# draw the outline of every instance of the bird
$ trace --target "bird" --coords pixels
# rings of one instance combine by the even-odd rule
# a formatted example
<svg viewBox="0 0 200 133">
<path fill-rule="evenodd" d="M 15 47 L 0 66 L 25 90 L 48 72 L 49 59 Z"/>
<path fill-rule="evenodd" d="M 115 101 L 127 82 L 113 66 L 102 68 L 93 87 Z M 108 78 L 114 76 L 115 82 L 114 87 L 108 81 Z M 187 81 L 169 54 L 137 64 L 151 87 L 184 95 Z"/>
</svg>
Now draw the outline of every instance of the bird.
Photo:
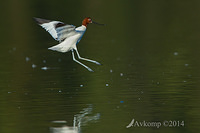
<svg viewBox="0 0 200 133">
<path fill-rule="evenodd" d="M 60 43 L 56 45 L 48 48 L 48 49 L 64 53 L 67 52 L 71 51 L 72 53 L 72 60 L 86 68 L 88 71 L 93 72 L 94 72 L 91 68 L 82 63 L 75 58 L 75 56 L 74 51 L 75 51 L 79 59 L 82 60 L 88 61 L 94 63 L 98 65 L 101 65 L 101 63 L 97 62 L 97 61 L 81 57 L 78 51 L 77 46 L 84 34 L 87 28 L 88 24 L 94 24 L 103 25 L 105 24 L 100 24 L 96 22 L 95 22 L 89 17 L 84 18 L 82 22 L 82 25 L 78 27 L 74 26 L 75 25 L 66 24 L 60 21 L 55 21 L 39 18 L 35 17 L 33 18 L 36 22 L 36 23 L 46 30 L 55 40 L 59 42 Z"/>
</svg>

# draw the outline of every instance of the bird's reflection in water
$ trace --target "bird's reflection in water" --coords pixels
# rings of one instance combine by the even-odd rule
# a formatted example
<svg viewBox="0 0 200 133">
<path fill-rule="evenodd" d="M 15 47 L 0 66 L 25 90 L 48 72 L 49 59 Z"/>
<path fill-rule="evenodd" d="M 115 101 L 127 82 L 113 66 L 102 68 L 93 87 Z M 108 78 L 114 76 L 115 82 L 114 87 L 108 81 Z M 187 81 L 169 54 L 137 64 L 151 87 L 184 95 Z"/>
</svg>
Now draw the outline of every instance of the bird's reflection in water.
<svg viewBox="0 0 200 133">
<path fill-rule="evenodd" d="M 100 113 L 98 113 L 94 115 L 92 115 L 92 105 L 89 105 L 88 108 L 85 108 L 77 114 L 75 116 L 74 114 L 73 126 L 68 126 L 66 125 L 67 121 L 63 120 L 56 120 L 51 122 L 52 124 L 52 126 L 50 128 L 50 133 L 80 133 L 81 131 L 81 126 L 85 126 L 91 122 L 93 123 L 98 121 L 99 118 L 100 120 Z"/>
</svg>

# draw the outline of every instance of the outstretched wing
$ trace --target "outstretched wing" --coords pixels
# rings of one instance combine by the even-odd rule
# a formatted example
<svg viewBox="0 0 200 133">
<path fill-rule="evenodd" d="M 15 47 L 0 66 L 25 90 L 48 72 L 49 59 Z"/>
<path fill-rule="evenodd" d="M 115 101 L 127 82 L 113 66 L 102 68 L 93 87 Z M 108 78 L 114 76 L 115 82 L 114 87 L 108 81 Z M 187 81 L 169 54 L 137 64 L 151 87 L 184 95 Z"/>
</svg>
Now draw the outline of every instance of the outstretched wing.
<svg viewBox="0 0 200 133">
<path fill-rule="evenodd" d="M 34 18 L 37 23 L 47 31 L 49 32 L 54 39 L 60 42 L 65 40 L 67 38 L 74 35 L 75 34 L 76 34 L 75 28 L 76 28 L 75 26 L 71 25 L 65 24 L 62 22 L 58 21 L 54 21 L 38 18 Z"/>
</svg>

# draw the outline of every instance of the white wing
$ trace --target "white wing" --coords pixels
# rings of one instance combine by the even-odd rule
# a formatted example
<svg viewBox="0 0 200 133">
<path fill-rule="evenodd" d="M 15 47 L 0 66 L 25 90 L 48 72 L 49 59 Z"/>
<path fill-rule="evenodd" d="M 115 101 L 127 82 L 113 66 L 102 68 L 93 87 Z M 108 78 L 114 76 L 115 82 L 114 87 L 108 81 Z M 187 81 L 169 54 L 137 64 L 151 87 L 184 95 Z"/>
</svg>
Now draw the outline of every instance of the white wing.
<svg viewBox="0 0 200 133">
<path fill-rule="evenodd" d="M 65 26 L 60 26 L 56 28 L 57 38 L 59 41 L 62 41 L 71 36 L 75 35 L 77 33 L 75 29 L 75 26 L 71 25 L 63 25 Z"/>
<path fill-rule="evenodd" d="M 47 31 L 49 32 L 54 39 L 60 42 L 71 36 L 75 35 L 76 33 L 75 29 L 76 27 L 72 25 L 65 24 L 62 22 L 58 21 L 54 21 L 38 18 L 34 18 L 37 23 L 41 26 Z"/>
</svg>

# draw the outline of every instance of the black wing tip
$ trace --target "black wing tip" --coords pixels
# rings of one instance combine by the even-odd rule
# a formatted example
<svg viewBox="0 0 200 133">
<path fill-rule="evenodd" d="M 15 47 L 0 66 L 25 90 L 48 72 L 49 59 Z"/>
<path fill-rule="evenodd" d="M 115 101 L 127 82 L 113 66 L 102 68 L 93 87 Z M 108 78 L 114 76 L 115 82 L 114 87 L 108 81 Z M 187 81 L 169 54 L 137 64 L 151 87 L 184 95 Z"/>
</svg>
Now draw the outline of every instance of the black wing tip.
<svg viewBox="0 0 200 133">
<path fill-rule="evenodd" d="M 35 20 L 40 26 L 42 24 L 51 22 L 51 20 L 42 19 L 42 18 L 33 17 L 34 22 Z"/>
<path fill-rule="evenodd" d="M 40 24 L 40 19 L 42 18 L 33 17 L 33 19 L 36 23 Z"/>
</svg>

